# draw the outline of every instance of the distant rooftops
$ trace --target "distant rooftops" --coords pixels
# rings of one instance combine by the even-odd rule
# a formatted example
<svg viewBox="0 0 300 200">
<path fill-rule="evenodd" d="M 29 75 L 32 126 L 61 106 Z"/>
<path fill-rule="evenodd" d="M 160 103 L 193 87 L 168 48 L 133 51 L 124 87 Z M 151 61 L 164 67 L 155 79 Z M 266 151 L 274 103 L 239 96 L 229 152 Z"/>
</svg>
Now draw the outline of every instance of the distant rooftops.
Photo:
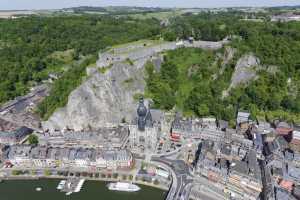
<svg viewBox="0 0 300 200">
<path fill-rule="evenodd" d="M 246 156 L 244 161 L 237 161 L 233 162 L 235 163 L 232 168 L 232 172 L 235 172 L 243 176 L 249 176 L 255 179 L 256 180 L 261 180 L 261 172 L 258 163 L 255 150 L 250 150 Z"/>
<path fill-rule="evenodd" d="M 129 134 L 129 129 L 125 126 L 119 126 L 115 127 L 108 127 L 102 128 L 95 130 L 77 131 L 71 130 L 66 130 L 54 132 L 46 132 L 40 135 L 40 144 L 49 144 L 53 146 L 63 146 L 68 145 L 72 146 L 97 147 L 113 147 L 118 148 L 122 146 L 126 140 Z"/>
<path fill-rule="evenodd" d="M 98 150 L 91 148 L 67 148 L 51 147 L 43 146 L 15 145 L 11 145 L 7 150 L 5 159 L 10 160 L 29 159 L 38 159 L 45 160 L 43 159 L 60 160 L 71 160 L 69 161 L 80 160 L 92 161 L 95 162 L 98 158 L 108 161 L 126 161 L 132 159 L 132 155 L 129 151 L 125 150 L 108 150 L 104 149 L 102 150 Z"/>
<path fill-rule="evenodd" d="M 13 131 L 17 129 L 18 125 L 17 125 L 13 123 L 0 118 L 0 133 L 1 131 L 4 132 L 8 132 Z"/>
<path fill-rule="evenodd" d="M 246 112 L 239 111 L 237 115 L 237 124 L 244 123 L 244 122 L 248 122 L 250 117 L 250 113 Z"/>
<path fill-rule="evenodd" d="M 286 135 L 290 134 L 293 130 L 293 129 L 288 123 L 284 122 L 279 122 L 278 124 L 277 122 L 276 129 L 276 133 L 280 135 Z"/>
<path fill-rule="evenodd" d="M 8 132 L 0 131 L 0 143 L 5 144 L 12 144 L 20 142 L 25 137 L 33 132 L 33 130 L 24 126 L 22 127 L 20 127 L 20 128 L 13 131 Z"/>
</svg>

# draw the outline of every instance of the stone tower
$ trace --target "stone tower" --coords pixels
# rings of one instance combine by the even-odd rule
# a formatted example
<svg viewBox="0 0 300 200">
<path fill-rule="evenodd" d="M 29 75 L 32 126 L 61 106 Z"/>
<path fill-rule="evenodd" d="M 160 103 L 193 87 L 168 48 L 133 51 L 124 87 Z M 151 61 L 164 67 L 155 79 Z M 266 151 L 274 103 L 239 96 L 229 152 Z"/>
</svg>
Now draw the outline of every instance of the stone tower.
<svg viewBox="0 0 300 200">
<path fill-rule="evenodd" d="M 150 110 L 150 108 L 147 109 L 145 105 L 144 104 L 144 100 L 141 98 L 139 101 L 139 105 L 137 109 L 137 120 L 138 130 L 141 131 L 145 131 L 145 127 L 152 127 L 153 125 L 152 118 Z"/>
<path fill-rule="evenodd" d="M 137 119 L 138 130 L 141 131 L 145 131 L 146 122 L 146 118 L 148 110 L 147 109 L 145 105 L 144 104 L 144 100 L 141 98 L 139 101 L 139 105 L 137 109 L 137 113 L 138 121 Z"/>
</svg>

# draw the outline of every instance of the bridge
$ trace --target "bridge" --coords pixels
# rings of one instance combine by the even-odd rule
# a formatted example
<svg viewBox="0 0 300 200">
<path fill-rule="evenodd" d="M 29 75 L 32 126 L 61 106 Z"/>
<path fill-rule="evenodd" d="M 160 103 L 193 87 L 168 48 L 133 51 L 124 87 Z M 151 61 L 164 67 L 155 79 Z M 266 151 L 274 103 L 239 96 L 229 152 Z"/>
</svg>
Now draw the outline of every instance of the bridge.
<svg viewBox="0 0 300 200">
<path fill-rule="evenodd" d="M 172 183 L 170 187 L 170 189 L 167 196 L 165 200 L 188 200 L 193 180 L 190 173 L 190 168 L 184 161 L 180 160 L 172 160 L 165 157 L 152 157 L 151 161 L 158 164 L 167 169 L 171 172 L 172 178 Z"/>
</svg>

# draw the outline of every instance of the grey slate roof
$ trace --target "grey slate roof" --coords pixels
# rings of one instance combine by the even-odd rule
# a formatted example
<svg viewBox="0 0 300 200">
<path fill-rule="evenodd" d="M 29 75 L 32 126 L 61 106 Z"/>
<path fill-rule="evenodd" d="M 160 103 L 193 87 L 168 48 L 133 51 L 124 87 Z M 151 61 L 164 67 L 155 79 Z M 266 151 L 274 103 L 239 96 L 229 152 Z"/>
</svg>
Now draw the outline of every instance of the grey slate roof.
<svg viewBox="0 0 300 200">
<path fill-rule="evenodd" d="M 0 131 L 0 137 L 13 138 L 17 139 L 18 140 L 19 140 L 32 133 L 33 131 L 33 130 L 24 126 L 22 126 L 22 127 L 14 131 L 10 132 L 8 132 Z"/>
<path fill-rule="evenodd" d="M 238 112 L 237 117 L 237 124 L 243 123 L 244 122 L 248 122 L 250 115 L 250 113 L 246 112 Z"/>
</svg>

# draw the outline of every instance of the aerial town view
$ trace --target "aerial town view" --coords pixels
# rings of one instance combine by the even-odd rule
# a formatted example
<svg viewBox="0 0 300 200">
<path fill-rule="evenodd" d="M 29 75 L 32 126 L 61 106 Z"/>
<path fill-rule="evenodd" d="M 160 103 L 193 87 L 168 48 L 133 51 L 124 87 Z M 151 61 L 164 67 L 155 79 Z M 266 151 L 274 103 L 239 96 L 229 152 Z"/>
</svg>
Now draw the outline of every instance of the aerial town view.
<svg viewBox="0 0 300 200">
<path fill-rule="evenodd" d="M 0 200 L 177 200 L 300 200 L 300 0 L 217 0 L 213 1 L 205 0 L 152 0 L 148 1 L 90 0 L 1 0 L 0 5 Z"/>
</svg>

